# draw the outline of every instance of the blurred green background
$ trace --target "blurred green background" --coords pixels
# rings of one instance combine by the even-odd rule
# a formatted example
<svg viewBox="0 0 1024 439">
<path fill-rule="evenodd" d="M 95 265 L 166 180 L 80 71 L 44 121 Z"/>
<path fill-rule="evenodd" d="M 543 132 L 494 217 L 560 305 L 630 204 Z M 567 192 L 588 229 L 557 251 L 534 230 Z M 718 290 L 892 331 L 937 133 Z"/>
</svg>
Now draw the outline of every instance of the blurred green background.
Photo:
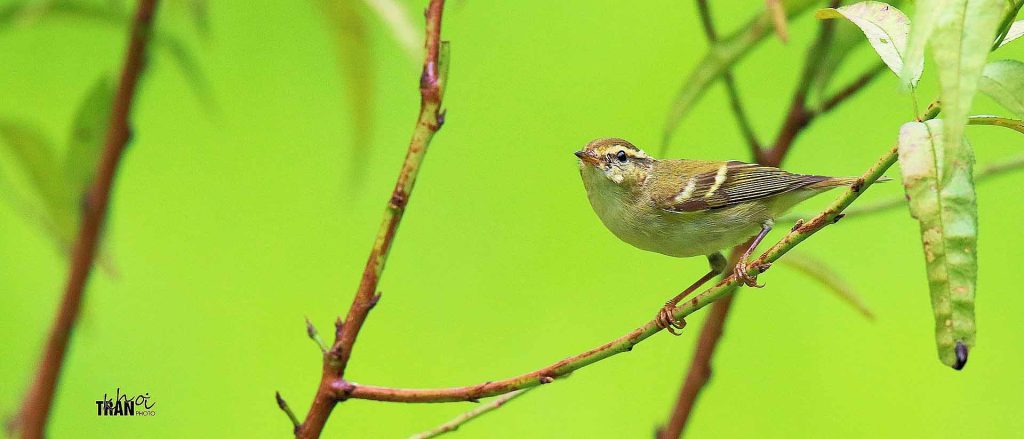
<svg viewBox="0 0 1024 439">
<path fill-rule="evenodd" d="M 320 379 L 320 354 L 304 333 L 304 315 L 326 333 L 350 302 L 409 138 L 418 106 L 418 62 L 409 58 L 380 19 L 367 15 L 372 61 L 360 67 L 375 74 L 373 139 L 353 150 L 348 84 L 323 12 L 314 3 L 210 1 L 208 38 L 198 37 L 183 1 L 161 4 L 157 27 L 184 38 L 210 82 L 214 107 L 204 106 L 167 53 L 156 50 L 134 107 L 135 135 L 117 177 L 104 246 L 117 272 L 94 272 L 61 379 L 49 429 L 53 437 L 288 436 L 292 428 L 272 397 L 278 389 L 302 418 Z M 635 249 L 613 237 L 598 221 L 584 195 L 572 151 L 595 137 L 620 136 L 655 152 L 671 97 L 707 47 L 692 2 L 483 2 L 451 0 L 442 31 L 453 47 L 446 123 L 428 154 L 381 285 L 383 298 L 361 333 L 347 377 L 356 382 L 411 387 L 467 385 L 532 370 L 617 337 L 653 317 L 661 303 L 706 270 L 704 258 L 679 260 Z M 691 437 L 1010 437 L 1024 430 L 1024 387 L 1019 268 L 1022 173 L 979 184 L 980 238 L 977 314 L 978 340 L 965 371 L 956 372 L 937 361 L 917 224 L 903 208 L 840 222 L 798 248 L 830 262 L 865 298 L 878 317 L 869 322 L 816 283 L 782 265 L 761 278 L 767 288 L 740 291 L 708 385 L 687 430 Z M 681 338 L 660 333 L 629 353 L 595 364 L 462 428 L 463 437 L 649 437 L 670 411 L 704 313 L 699 312 Z M 0 28 L 0 116 L 32 123 L 64 144 L 75 108 L 99 75 L 119 73 L 125 41 L 125 28 L 72 16 Z M 30 380 L 62 290 L 67 263 L 49 236 L 9 202 L 0 211 L 0 414 L 13 414 Z M 912 116 L 909 96 L 900 92 L 896 76 L 886 72 L 864 92 L 805 130 L 785 164 L 793 172 L 858 175 L 894 142 L 898 126 Z M 741 92 L 763 140 L 775 136 L 816 24 L 809 13 L 792 22 L 789 45 L 770 37 L 735 71 Z M 406 405 L 353 400 L 336 408 L 324 437 L 402 437 L 444 422 L 473 404 Z M 677 131 L 669 155 L 693 158 L 750 160 L 720 85 L 715 85 Z M 126 393 L 150 393 L 157 415 L 144 418 L 97 417 L 95 400 L 119 387 Z M 979 165 L 1022 152 L 1020 134 L 994 127 L 970 127 Z M 732 32 L 763 6 L 757 2 L 712 4 L 720 33 Z M 839 84 L 876 61 L 866 44 L 845 65 Z M 903 196 L 899 183 L 873 187 L 861 203 Z M 935 71 L 926 69 L 921 103 L 935 94 Z M 1018 41 L 993 56 L 1022 59 L 1024 44 Z M 976 113 L 1006 113 L 985 97 L 977 98 Z M 418 27 L 423 2 L 403 1 Z M 809 213 L 835 196 L 828 194 L 799 207 Z"/>
</svg>

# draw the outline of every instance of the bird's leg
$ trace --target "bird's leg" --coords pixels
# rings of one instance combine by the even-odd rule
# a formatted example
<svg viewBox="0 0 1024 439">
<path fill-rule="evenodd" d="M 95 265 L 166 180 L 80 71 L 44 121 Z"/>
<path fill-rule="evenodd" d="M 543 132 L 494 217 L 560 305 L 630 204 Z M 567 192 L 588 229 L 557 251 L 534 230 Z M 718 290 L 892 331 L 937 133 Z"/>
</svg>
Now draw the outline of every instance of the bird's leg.
<svg viewBox="0 0 1024 439">
<path fill-rule="evenodd" d="M 756 276 L 750 276 L 747 271 L 747 265 L 751 254 L 772 228 L 772 221 L 767 221 L 762 226 L 761 230 L 754 239 L 750 246 L 744 252 L 741 258 L 734 268 L 734 276 L 746 285 L 752 287 L 760 288 L 765 285 L 756 283 Z M 758 268 L 762 271 L 768 267 Z"/>
<path fill-rule="evenodd" d="M 673 315 L 676 305 L 684 298 L 717 275 L 725 271 L 728 262 L 720 252 L 707 256 L 710 267 L 710 271 L 690 286 L 667 302 L 660 310 L 655 320 L 658 327 L 665 329 L 674 335 L 681 335 L 675 329 L 683 329 L 686 324 L 685 320 L 677 320 Z"/>
</svg>

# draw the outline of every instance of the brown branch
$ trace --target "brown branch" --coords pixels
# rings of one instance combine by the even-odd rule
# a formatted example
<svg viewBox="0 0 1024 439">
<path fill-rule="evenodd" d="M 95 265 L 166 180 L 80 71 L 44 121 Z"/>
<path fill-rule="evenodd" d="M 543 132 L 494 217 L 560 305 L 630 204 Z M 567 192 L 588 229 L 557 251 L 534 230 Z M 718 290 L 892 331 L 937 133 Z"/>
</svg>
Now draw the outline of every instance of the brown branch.
<svg viewBox="0 0 1024 439">
<path fill-rule="evenodd" d="M 743 106 L 733 74 L 728 68 L 723 73 L 722 77 L 728 96 L 731 108 L 734 114 L 736 121 L 741 132 L 749 147 L 754 154 L 758 154 L 762 147 L 761 142 L 758 140 L 748 116 Z M 707 40 L 713 44 L 718 41 L 718 36 L 712 20 L 707 0 L 697 0 L 697 5 L 700 18 Z"/>
<path fill-rule="evenodd" d="M 94 181 L 87 197 L 78 236 L 72 249 L 69 272 L 63 298 L 56 316 L 32 384 L 26 395 L 15 424 L 23 438 L 38 438 L 43 436 L 70 336 L 79 314 L 82 297 L 94 262 L 102 228 L 109 205 L 114 176 L 130 136 L 129 117 L 138 82 L 145 66 L 147 48 L 157 0 L 140 0 L 133 21 L 118 88 L 114 99 L 105 140 L 105 146 Z"/>
<path fill-rule="evenodd" d="M 441 106 L 445 83 L 446 68 L 440 35 L 444 0 L 431 0 L 426 12 L 426 54 L 420 81 L 421 102 L 419 115 L 409 147 L 395 186 L 384 213 L 383 220 L 363 273 L 362 278 L 345 320 L 337 322 L 335 341 L 323 356 L 322 378 L 310 409 L 304 421 L 296 432 L 296 437 L 311 438 L 319 436 L 338 399 L 334 389 L 343 379 L 357 336 L 370 311 L 380 298 L 377 287 L 400 222 L 415 183 L 418 172 L 432 137 L 441 127 L 444 117 Z"/>
<path fill-rule="evenodd" d="M 722 335 L 725 321 L 735 296 L 730 295 L 714 303 L 702 327 L 697 343 L 697 347 L 688 372 L 680 389 L 676 404 L 667 424 L 657 432 L 657 439 L 672 439 L 680 437 L 696 401 L 698 394 L 710 379 L 711 373 L 711 360 L 718 341 Z"/>
</svg>

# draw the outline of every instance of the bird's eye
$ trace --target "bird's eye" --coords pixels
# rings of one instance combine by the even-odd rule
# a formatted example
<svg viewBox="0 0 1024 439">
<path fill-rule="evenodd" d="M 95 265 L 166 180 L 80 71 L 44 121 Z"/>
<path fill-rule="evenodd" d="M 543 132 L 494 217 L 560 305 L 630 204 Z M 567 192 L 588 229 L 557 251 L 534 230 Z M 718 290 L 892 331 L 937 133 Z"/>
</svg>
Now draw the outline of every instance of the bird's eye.
<svg viewBox="0 0 1024 439">
<path fill-rule="evenodd" d="M 621 150 L 616 153 L 616 158 L 619 162 L 623 162 L 623 163 L 627 161 L 627 157 L 626 153 L 622 150 Z"/>
</svg>

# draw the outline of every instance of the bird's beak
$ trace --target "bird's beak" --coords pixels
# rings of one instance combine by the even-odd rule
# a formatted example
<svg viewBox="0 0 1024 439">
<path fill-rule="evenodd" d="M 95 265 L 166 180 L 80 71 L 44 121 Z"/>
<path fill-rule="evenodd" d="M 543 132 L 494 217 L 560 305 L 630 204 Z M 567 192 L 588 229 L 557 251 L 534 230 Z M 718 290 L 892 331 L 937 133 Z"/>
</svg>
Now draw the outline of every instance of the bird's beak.
<svg viewBox="0 0 1024 439">
<path fill-rule="evenodd" d="M 594 155 L 591 151 L 585 150 L 581 150 L 574 153 L 582 162 L 595 166 L 599 165 L 599 160 L 596 155 Z"/>
</svg>

